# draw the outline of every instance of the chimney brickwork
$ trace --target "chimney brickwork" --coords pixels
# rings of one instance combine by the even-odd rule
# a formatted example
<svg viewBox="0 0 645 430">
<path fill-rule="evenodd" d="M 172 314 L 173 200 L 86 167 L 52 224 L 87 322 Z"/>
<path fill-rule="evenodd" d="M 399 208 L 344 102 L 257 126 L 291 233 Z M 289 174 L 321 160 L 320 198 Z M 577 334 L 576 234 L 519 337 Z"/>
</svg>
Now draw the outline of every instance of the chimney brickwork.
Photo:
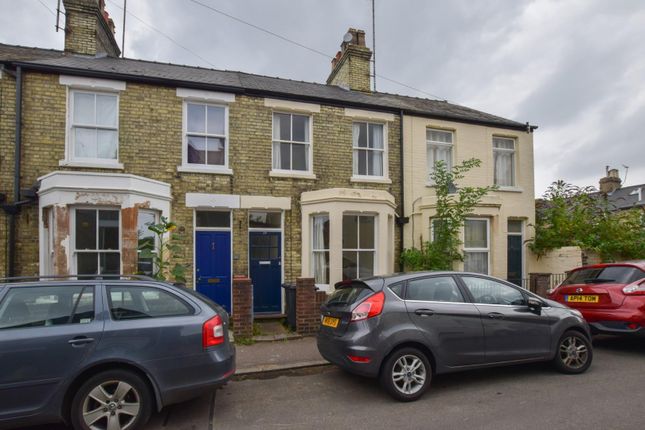
<svg viewBox="0 0 645 430">
<path fill-rule="evenodd" d="M 341 49 L 332 60 L 332 70 L 327 80 L 327 85 L 335 85 L 348 88 L 352 90 L 367 92 L 371 92 L 371 83 L 370 62 L 372 55 L 371 50 L 365 46 L 365 31 L 351 28 L 347 32 L 352 35 L 351 41 L 344 41 L 341 45 Z"/>
<path fill-rule="evenodd" d="M 105 0 L 63 0 L 66 16 L 65 41 L 65 52 L 92 56 L 103 54 L 113 57 L 118 57 L 121 52 L 114 36 L 114 23 L 105 10 Z"/>
<path fill-rule="evenodd" d="M 620 188 L 622 182 L 619 176 L 619 173 L 617 169 L 609 169 L 607 172 L 607 176 L 600 179 L 599 182 L 599 186 L 600 192 L 604 194 L 608 194 Z"/>
</svg>

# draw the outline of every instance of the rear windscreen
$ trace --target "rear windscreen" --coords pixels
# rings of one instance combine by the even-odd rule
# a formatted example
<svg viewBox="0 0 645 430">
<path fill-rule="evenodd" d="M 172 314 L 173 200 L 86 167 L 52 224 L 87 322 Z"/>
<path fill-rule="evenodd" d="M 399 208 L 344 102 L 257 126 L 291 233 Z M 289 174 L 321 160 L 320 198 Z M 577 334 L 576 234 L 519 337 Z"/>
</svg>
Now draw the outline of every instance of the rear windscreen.
<svg viewBox="0 0 645 430">
<path fill-rule="evenodd" d="M 365 286 L 352 285 L 350 286 L 340 288 L 334 291 L 326 303 L 326 305 L 331 307 L 336 306 L 345 306 L 354 304 L 359 302 L 373 293 L 373 291 Z"/>
<path fill-rule="evenodd" d="M 613 283 L 628 284 L 645 277 L 645 273 L 638 268 L 627 266 L 607 266 L 609 267 L 591 268 L 582 269 L 572 272 L 561 285 L 583 284 L 604 283 Z"/>
</svg>

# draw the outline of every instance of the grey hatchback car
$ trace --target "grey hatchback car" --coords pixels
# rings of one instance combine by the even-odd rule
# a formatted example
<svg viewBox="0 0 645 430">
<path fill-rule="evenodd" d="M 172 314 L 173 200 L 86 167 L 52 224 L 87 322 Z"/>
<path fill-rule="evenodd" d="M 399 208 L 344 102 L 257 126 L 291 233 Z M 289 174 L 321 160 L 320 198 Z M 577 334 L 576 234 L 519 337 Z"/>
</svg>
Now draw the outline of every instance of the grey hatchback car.
<svg viewBox="0 0 645 430">
<path fill-rule="evenodd" d="M 370 377 L 378 377 L 388 393 L 400 401 L 417 400 L 428 388 L 433 375 L 477 368 L 541 361 L 552 361 L 556 368 L 565 373 L 582 373 L 590 366 L 593 354 L 589 327 L 579 312 L 553 301 L 544 299 L 505 281 L 479 274 L 456 272 L 417 272 L 336 283 L 336 290 L 322 307 L 321 326 L 317 339 L 318 350 L 325 359 L 351 372 Z"/>
<path fill-rule="evenodd" d="M 228 315 L 223 308 L 191 290 L 143 277 L 127 277 L 119 275 L 101 280 L 47 279 L 0 281 L 0 419 L 0 428 L 10 428 L 32 424 L 63 421 L 78 429 L 134 430 L 143 427 L 153 410 L 197 396 L 226 382 L 235 371 L 235 350 L 228 337 Z"/>
</svg>

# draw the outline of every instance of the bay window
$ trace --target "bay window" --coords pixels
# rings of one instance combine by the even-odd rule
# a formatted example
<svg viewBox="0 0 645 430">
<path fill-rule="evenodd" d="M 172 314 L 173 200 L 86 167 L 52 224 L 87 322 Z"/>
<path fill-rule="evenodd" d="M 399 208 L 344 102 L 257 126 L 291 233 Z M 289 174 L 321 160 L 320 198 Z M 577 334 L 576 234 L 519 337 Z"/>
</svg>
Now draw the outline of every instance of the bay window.
<svg viewBox="0 0 645 430">
<path fill-rule="evenodd" d="M 330 257 L 330 223 L 328 214 L 312 215 L 312 271 L 314 275 L 315 284 L 320 285 L 329 285 Z"/>
<path fill-rule="evenodd" d="M 376 223 L 375 222 L 375 216 L 369 215 L 355 215 L 345 214 L 343 218 L 342 243 L 342 258 L 343 262 L 342 273 L 343 279 L 351 279 L 368 277 L 374 275 L 375 263 L 375 255 L 376 251 L 375 246 L 376 241 L 375 234 Z"/>
<path fill-rule="evenodd" d="M 75 209 L 75 222 L 74 231 L 75 235 L 74 246 L 74 255 L 77 274 L 120 274 L 120 262 L 121 257 L 120 248 L 120 211 L 107 209 L 79 209 Z"/>
</svg>

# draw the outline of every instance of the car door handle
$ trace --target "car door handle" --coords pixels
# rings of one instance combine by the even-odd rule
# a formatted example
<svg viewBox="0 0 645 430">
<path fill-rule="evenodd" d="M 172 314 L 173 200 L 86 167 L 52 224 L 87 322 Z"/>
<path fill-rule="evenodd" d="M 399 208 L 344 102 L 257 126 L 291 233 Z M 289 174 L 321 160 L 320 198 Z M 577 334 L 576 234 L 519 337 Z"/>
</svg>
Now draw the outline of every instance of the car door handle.
<svg viewBox="0 0 645 430">
<path fill-rule="evenodd" d="M 496 312 L 490 312 L 492 313 L 488 313 L 488 317 L 492 319 L 504 319 L 504 314 Z"/>
<path fill-rule="evenodd" d="M 430 309 L 418 309 L 414 311 L 415 314 L 421 316 L 430 316 L 434 315 L 434 311 Z"/>
<path fill-rule="evenodd" d="M 68 340 L 69 341 L 67 342 L 73 346 L 79 346 L 90 343 L 94 342 L 94 338 L 84 337 L 78 337 Z"/>
</svg>

